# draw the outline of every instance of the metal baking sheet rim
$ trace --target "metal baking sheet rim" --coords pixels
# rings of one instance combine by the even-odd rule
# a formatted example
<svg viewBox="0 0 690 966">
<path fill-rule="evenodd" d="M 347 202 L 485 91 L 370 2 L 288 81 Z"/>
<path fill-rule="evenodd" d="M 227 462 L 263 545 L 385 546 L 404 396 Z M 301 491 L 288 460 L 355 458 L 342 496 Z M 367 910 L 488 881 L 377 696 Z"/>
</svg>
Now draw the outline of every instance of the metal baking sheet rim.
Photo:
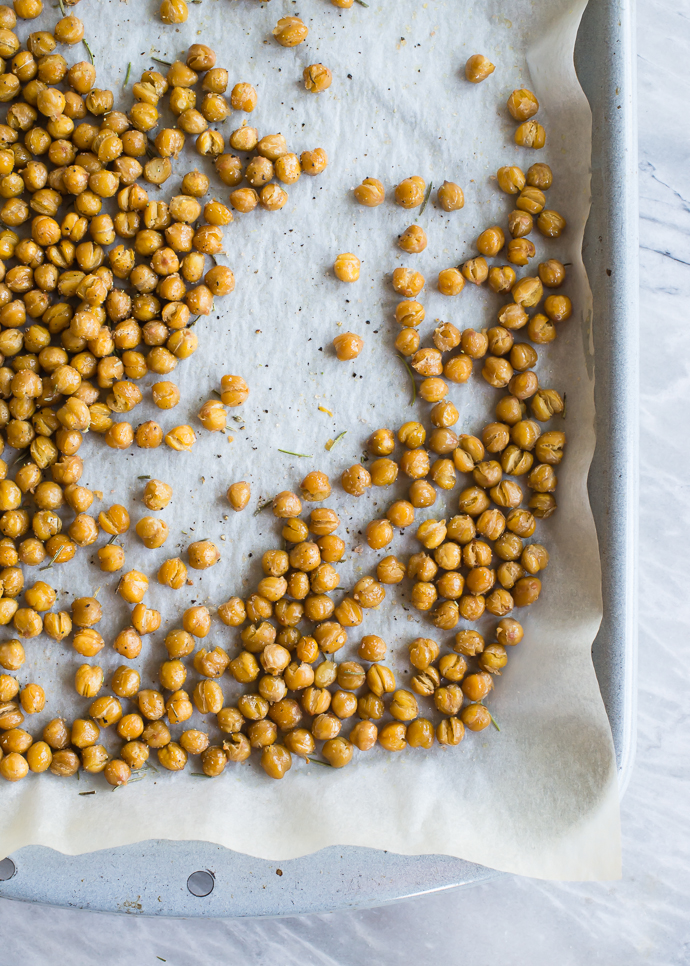
<svg viewBox="0 0 690 966">
<path fill-rule="evenodd" d="M 578 36 L 575 66 L 593 110 L 592 210 L 585 234 L 584 256 L 594 297 L 596 370 L 597 446 L 589 478 L 589 489 L 600 543 L 603 577 L 604 617 L 593 647 L 593 658 L 613 733 L 622 797 L 629 782 L 635 751 L 637 618 L 636 610 L 638 317 L 637 140 L 635 102 L 635 0 L 598 0 L 587 7 Z M 407 897 L 485 881 L 502 873 L 452 857 L 434 855 L 408 856 L 353 847 L 332 847 L 298 859 L 280 863 L 258 860 L 206 842 L 151 841 L 119 849 L 68 857 L 45 847 L 27 847 L 0 864 L 0 897 L 101 911 L 172 917 L 255 917 L 284 916 L 379 905 Z M 188 887 L 189 875 L 205 872 L 211 892 L 195 897 Z"/>
</svg>

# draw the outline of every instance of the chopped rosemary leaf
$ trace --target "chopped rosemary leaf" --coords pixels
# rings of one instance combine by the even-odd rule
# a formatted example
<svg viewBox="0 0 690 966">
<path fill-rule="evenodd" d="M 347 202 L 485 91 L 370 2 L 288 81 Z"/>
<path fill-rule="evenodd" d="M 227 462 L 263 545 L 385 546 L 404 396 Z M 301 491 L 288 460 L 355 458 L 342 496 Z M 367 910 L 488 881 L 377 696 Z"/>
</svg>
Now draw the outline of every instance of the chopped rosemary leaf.
<svg viewBox="0 0 690 966">
<path fill-rule="evenodd" d="M 150 58 L 155 62 L 168 66 L 172 66 L 172 63 L 160 58 L 154 57 Z"/>
<path fill-rule="evenodd" d="M 329 451 L 335 446 L 335 444 L 347 434 L 347 431 L 342 431 L 334 440 L 329 440 L 325 447 L 326 450 Z"/>
<path fill-rule="evenodd" d="M 51 560 L 49 564 L 43 567 L 39 568 L 39 572 L 41 572 L 52 568 L 58 557 L 63 549 L 62 545 L 55 554 Z"/>
<path fill-rule="evenodd" d="M 131 61 L 128 64 L 127 70 L 123 85 L 125 88 L 127 85 L 130 77 L 131 69 L 132 66 Z"/>
<path fill-rule="evenodd" d="M 427 188 L 425 195 L 419 214 L 421 217 L 428 203 L 433 186 L 433 182 L 430 182 Z"/>
<path fill-rule="evenodd" d="M 79 792 L 78 795 L 82 796 L 86 796 L 95 795 L 97 791 L 93 790 L 89 790 L 91 791 Z"/>
<path fill-rule="evenodd" d="M 412 386 L 412 397 L 409 403 L 410 406 L 412 406 L 416 400 L 416 385 L 413 373 L 409 365 L 406 360 L 403 356 L 399 355 L 398 357 L 403 363 L 409 375 Z"/>
<path fill-rule="evenodd" d="M 92 65 L 94 65 L 95 61 L 93 53 L 86 39 L 83 39 L 83 43 L 89 55 Z"/>
<path fill-rule="evenodd" d="M 264 501 L 259 501 L 253 515 L 255 516 L 259 514 L 268 507 L 272 505 L 272 499 L 268 499 Z"/>
<path fill-rule="evenodd" d="M 332 765 L 328 762 L 315 758 L 307 758 L 308 761 L 322 765 L 328 767 L 332 767 Z"/>
<path fill-rule="evenodd" d="M 313 454 L 304 454 L 291 451 L 284 450 L 279 448 L 278 451 L 285 454 L 290 455 L 301 458 L 313 458 Z"/>
</svg>

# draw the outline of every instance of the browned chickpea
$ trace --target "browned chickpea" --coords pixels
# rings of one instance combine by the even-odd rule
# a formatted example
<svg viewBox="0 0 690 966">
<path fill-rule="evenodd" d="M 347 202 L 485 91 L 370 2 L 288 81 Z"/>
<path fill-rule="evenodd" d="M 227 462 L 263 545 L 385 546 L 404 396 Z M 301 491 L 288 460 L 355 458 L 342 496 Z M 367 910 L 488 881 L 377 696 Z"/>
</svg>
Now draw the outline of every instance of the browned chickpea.
<svg viewBox="0 0 690 966">
<path fill-rule="evenodd" d="M 517 145 L 530 148 L 539 149 L 544 147 L 546 139 L 546 135 L 545 130 L 542 125 L 535 121 L 528 120 L 519 125 L 515 132 L 514 140 Z"/>
<path fill-rule="evenodd" d="M 527 173 L 527 184 L 543 191 L 548 190 L 551 186 L 553 179 L 551 168 L 546 164 L 542 162 L 538 162 L 530 166 Z"/>
<path fill-rule="evenodd" d="M 308 28 L 300 18 L 288 16 L 281 18 L 273 29 L 273 34 L 280 45 L 286 47 L 293 47 L 303 42 L 306 38 L 308 34 Z"/>
<path fill-rule="evenodd" d="M 505 243 L 505 236 L 503 230 L 498 226 L 493 226 L 482 232 L 476 241 L 476 245 L 481 254 L 488 257 L 495 257 L 501 250 Z"/>
<path fill-rule="evenodd" d="M 92 597 L 84 597 L 76 599 L 72 602 L 72 620 L 75 625 L 79 627 L 92 627 L 102 619 L 103 612 L 100 604 L 96 598 Z"/>
<path fill-rule="evenodd" d="M 522 170 L 517 166 L 504 166 L 498 169 L 497 174 L 497 179 L 499 186 L 505 193 L 513 195 L 519 193 L 523 188 L 525 184 L 525 176 Z"/>
<path fill-rule="evenodd" d="M 159 11 L 162 22 L 166 24 L 173 24 L 184 23 L 188 18 L 188 8 L 186 0 L 161 0 L 160 10 Z"/>
<path fill-rule="evenodd" d="M 437 193 L 438 203 L 443 210 L 448 212 L 460 209 L 464 207 L 464 195 L 462 189 L 455 183 L 444 181 Z"/>
<path fill-rule="evenodd" d="M 344 490 L 351 495 L 360 496 L 372 485 L 372 479 L 370 473 L 361 463 L 357 463 L 344 471 L 341 477 L 341 484 Z"/>
<path fill-rule="evenodd" d="M 338 335 L 334 338 L 333 343 L 336 353 L 337 358 L 341 361 L 348 361 L 358 357 L 363 347 L 364 343 L 362 338 L 354 333 L 349 332 Z"/>
<path fill-rule="evenodd" d="M 513 90 L 507 101 L 508 110 L 513 118 L 518 121 L 527 121 L 537 113 L 539 109 L 539 103 L 535 95 L 530 91 L 526 89 L 518 89 Z"/>
<path fill-rule="evenodd" d="M 376 207 L 383 203 L 385 199 L 385 189 L 383 183 L 375 178 L 368 177 L 363 180 L 361 184 L 354 189 L 354 195 L 359 204 L 369 207 Z"/>
<path fill-rule="evenodd" d="M 359 279 L 360 271 L 360 260 L 354 253 L 345 253 L 337 256 L 334 263 L 334 273 L 339 280 L 352 283 Z"/>
<path fill-rule="evenodd" d="M 485 80 L 495 70 L 495 66 L 483 55 L 479 54 L 475 54 L 468 59 L 465 65 L 465 75 L 467 80 L 474 84 L 477 84 Z"/>
<path fill-rule="evenodd" d="M 303 73 L 304 84 L 307 91 L 314 93 L 318 93 L 330 88 L 332 81 L 332 74 L 329 68 L 322 64 L 313 64 L 304 68 Z"/>
<path fill-rule="evenodd" d="M 405 179 L 395 187 L 395 203 L 407 209 L 420 206 L 424 200 L 426 185 L 423 179 L 417 176 L 413 176 Z"/>
</svg>

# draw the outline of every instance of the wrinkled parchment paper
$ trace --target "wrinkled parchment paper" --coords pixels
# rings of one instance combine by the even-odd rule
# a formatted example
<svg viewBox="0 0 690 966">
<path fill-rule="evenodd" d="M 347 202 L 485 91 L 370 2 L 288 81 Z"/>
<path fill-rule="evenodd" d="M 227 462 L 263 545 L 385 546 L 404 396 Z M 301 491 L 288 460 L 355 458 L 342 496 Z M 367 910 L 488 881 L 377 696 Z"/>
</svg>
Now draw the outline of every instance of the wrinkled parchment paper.
<svg viewBox="0 0 690 966">
<path fill-rule="evenodd" d="M 410 404 L 410 381 L 392 346 L 396 333 L 390 272 L 404 263 L 426 274 L 424 336 L 428 340 L 437 318 L 479 328 L 492 324 L 500 298 L 469 285 L 459 298 L 443 298 L 435 288 L 436 273 L 474 254 L 473 241 L 484 226 L 505 222 L 512 203 L 496 186 L 494 174 L 500 164 L 547 160 L 555 171 L 547 205 L 565 213 L 569 230 L 551 243 L 534 232 L 538 261 L 552 254 L 571 264 L 566 290 L 576 309 L 553 345 L 540 350 L 539 381 L 567 395 L 567 419 L 568 448 L 559 472 L 558 513 L 539 523 L 535 538 L 546 544 L 552 556 L 538 606 L 516 613 L 527 631 L 487 703 L 501 728 L 468 735 L 457 749 L 358 754 L 353 765 L 339 772 L 296 760 L 285 781 L 270 782 L 256 764 L 230 767 L 215 781 L 189 775 L 201 771 L 195 758 L 182 776 L 158 772 L 113 793 L 99 776 L 58 780 L 49 774 L 0 788 L 0 853 L 39 843 L 71 854 L 156 838 L 208 840 L 260 857 L 292 858 L 335 844 L 368 846 L 404 853 L 448 853 L 501 870 L 552 879 L 609 879 L 620 875 L 618 800 L 612 739 L 589 654 L 601 614 L 599 557 L 585 483 L 594 445 L 590 292 L 579 252 L 589 204 L 590 113 L 572 67 L 573 43 L 585 0 L 512 0 L 382 3 L 339 10 L 323 0 L 277 0 L 267 5 L 235 0 L 201 0 L 180 29 L 160 26 L 155 0 L 87 0 L 79 6 L 103 87 L 112 86 L 128 109 L 131 85 L 156 56 L 171 61 L 195 41 L 211 43 L 232 80 L 253 82 L 260 100 L 249 120 L 263 134 L 282 130 L 294 151 L 323 146 L 331 159 L 326 174 L 288 187 L 290 200 L 282 212 L 241 215 L 226 230 L 227 260 L 237 275 L 237 290 L 197 325 L 200 351 L 174 373 L 184 397 L 176 410 L 161 414 L 148 401 L 135 412 L 135 422 L 157 417 L 166 429 L 193 418 L 225 372 L 243 374 L 252 396 L 223 436 L 202 431 L 192 454 L 136 450 L 114 454 L 97 438 L 86 439 L 84 484 L 103 491 L 103 502 L 131 505 L 134 521 L 147 512 L 140 501 L 144 474 L 172 482 L 176 495 L 164 514 L 172 535 L 163 549 L 146 551 L 132 534 L 126 539 L 127 563 L 152 575 L 148 602 L 162 611 L 164 623 L 135 662 L 145 686 L 156 687 L 164 635 L 192 602 L 218 603 L 254 588 L 262 551 L 280 545 L 279 527 L 269 511 L 252 516 L 257 500 L 296 485 L 308 470 L 321 467 L 335 478 L 360 456 L 372 429 L 426 416 L 426 403 Z M 74 671 L 84 661 L 70 647 L 42 637 L 29 642 L 20 678 L 47 687 L 47 711 L 27 724 L 34 733 L 53 715 L 85 716 L 88 703 L 73 694 Z M 384 605 L 355 630 L 338 658 L 353 657 L 362 633 L 378 633 L 385 638 L 400 687 L 408 681 L 407 643 L 428 634 L 450 646 L 454 634 L 437 631 L 405 601 L 408 587 L 390 589 Z M 347 590 L 387 552 L 410 553 L 414 537 L 397 535 L 392 546 L 379 554 L 366 547 L 360 529 L 407 489 L 400 479 L 393 492 L 374 489 L 357 502 L 336 488 L 328 504 L 340 510 L 348 546 L 340 588 Z M 101 573 L 84 550 L 72 563 L 39 575 L 56 585 L 64 608 L 74 595 L 98 592 L 106 612 L 100 628 L 108 641 L 128 622 L 127 608 L 112 592 L 117 579 Z M 411 174 L 457 182 L 465 189 L 465 209 L 446 215 L 432 199 L 423 214 L 401 210 L 390 201 L 393 184 Z M 213 538 L 224 552 L 221 563 L 178 593 L 159 586 L 153 577 L 161 562 L 201 537 Z M 549 141 L 541 153 L 515 147 L 505 101 L 512 88 L 534 88 Z M 491 418 L 498 393 L 484 384 L 476 369 L 470 384 L 450 388 L 461 415 L 457 432 L 477 432 Z M 277 46 L 269 30 L 285 14 L 299 14 L 311 28 L 307 42 L 291 51 Z M 383 179 L 390 198 L 377 210 L 358 207 L 350 190 L 366 175 Z M 330 345 L 335 334 L 349 329 L 363 335 L 366 347 L 355 363 L 338 363 Z M 403 256 L 394 239 L 415 218 L 427 231 L 430 245 L 422 255 Z M 333 258 L 342 250 L 359 253 L 363 271 L 358 285 L 343 285 L 332 276 Z M 303 90 L 302 68 L 321 61 L 333 70 L 333 87 L 317 97 Z M 488 81 L 475 87 L 464 80 L 463 63 L 480 51 L 498 66 Z M 229 483 L 242 478 L 252 483 L 251 507 L 234 515 L 223 496 Z M 236 651 L 238 634 L 217 621 L 203 644 Z M 417 519 L 456 513 L 458 487 Z M 97 658 L 108 678 L 123 660 L 107 646 Z M 186 165 L 179 161 L 170 182 L 152 198 L 175 194 Z M 240 688 L 226 674 L 221 681 L 230 705 Z M 217 728 L 196 713 L 185 727 Z M 227 134 L 242 121 L 235 114 L 221 127 Z M 225 200 L 228 189 L 213 180 L 212 193 Z M 347 434 L 327 453 L 325 443 L 345 430 Z M 307 459 L 283 455 L 278 448 L 312 455 Z M 128 90 L 123 87 L 128 61 L 133 65 Z M 496 620 L 481 624 L 488 636 Z"/>
</svg>

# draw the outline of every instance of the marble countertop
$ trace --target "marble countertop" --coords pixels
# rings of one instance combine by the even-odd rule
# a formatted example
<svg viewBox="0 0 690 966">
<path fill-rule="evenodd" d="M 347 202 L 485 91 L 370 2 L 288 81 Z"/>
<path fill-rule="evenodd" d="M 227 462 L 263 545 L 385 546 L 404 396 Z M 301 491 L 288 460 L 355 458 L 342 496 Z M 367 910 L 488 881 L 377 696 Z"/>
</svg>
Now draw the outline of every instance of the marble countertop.
<svg viewBox="0 0 690 966">
<path fill-rule="evenodd" d="M 690 451 L 682 421 L 690 396 L 690 357 L 686 351 L 687 302 L 690 297 L 690 186 L 686 115 L 689 96 L 690 22 L 687 6 L 670 0 L 644 0 L 638 11 L 641 315 L 640 591 L 639 727 L 636 766 L 622 806 L 624 856 L 622 881 L 602 884 L 553 884 L 505 876 L 479 886 L 404 901 L 381 909 L 268 921 L 152 921 L 0 901 L 1 963 L 5 966 L 43 966 L 47 963 L 89 966 L 100 960 L 111 966 L 155 966 L 162 960 L 174 966 L 198 966 L 234 962 L 249 966 L 304 964 L 319 966 L 357 966 L 364 962 L 386 966 L 404 959 L 421 964 L 473 964 L 582 966 L 584 962 L 614 966 L 690 964 L 690 795 L 690 716 L 687 710 L 690 668 L 685 651 L 690 613 L 685 575 L 690 571 L 690 543 L 682 536 L 690 530 L 690 511 L 682 495 L 690 477 Z"/>
</svg>

